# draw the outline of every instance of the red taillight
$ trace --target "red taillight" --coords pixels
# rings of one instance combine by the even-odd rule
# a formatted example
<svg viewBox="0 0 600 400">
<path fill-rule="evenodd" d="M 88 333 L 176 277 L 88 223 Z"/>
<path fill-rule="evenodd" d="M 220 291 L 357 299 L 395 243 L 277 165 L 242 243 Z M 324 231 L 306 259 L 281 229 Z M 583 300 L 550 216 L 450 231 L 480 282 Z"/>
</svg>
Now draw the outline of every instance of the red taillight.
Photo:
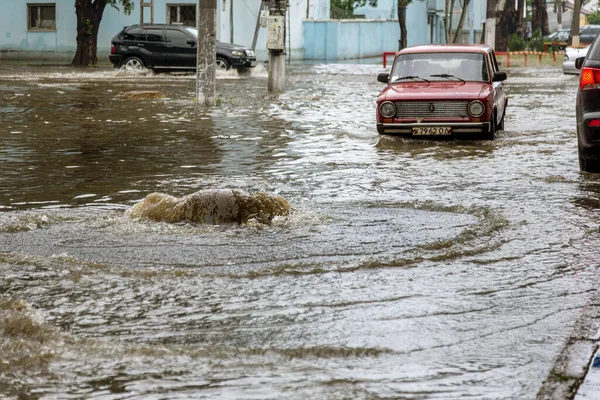
<svg viewBox="0 0 600 400">
<path fill-rule="evenodd" d="M 593 119 L 588 121 L 588 127 L 600 127 L 600 119 Z"/>
<path fill-rule="evenodd" d="M 580 78 L 580 90 L 592 90 L 600 88 L 600 69 L 586 67 L 581 69 Z"/>
<path fill-rule="evenodd" d="M 116 49 L 114 45 L 115 44 L 111 44 L 111 54 L 112 54 L 116 53 Z"/>
</svg>

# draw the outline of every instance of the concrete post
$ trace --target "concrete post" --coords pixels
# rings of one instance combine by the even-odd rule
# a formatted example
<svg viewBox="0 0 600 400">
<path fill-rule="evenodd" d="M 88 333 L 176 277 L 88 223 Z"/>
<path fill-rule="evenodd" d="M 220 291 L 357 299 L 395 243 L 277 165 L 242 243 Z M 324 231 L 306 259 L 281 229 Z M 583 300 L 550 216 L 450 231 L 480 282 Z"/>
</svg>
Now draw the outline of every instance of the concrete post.
<svg viewBox="0 0 600 400">
<path fill-rule="evenodd" d="M 495 49 L 495 37 L 496 19 L 494 18 L 488 18 L 486 19 L 485 28 L 485 44 Z"/>
<path fill-rule="evenodd" d="M 199 0 L 198 15 L 197 68 L 196 93 L 196 97 L 198 105 L 213 106 L 216 104 L 215 94 L 216 70 L 216 12 L 217 0 Z"/>
<path fill-rule="evenodd" d="M 269 0 L 269 16 L 267 19 L 267 48 L 269 52 L 268 81 L 268 92 L 283 92 L 285 89 L 285 61 L 286 51 L 285 46 L 286 28 L 285 19 L 287 7 L 287 0 Z"/>
</svg>

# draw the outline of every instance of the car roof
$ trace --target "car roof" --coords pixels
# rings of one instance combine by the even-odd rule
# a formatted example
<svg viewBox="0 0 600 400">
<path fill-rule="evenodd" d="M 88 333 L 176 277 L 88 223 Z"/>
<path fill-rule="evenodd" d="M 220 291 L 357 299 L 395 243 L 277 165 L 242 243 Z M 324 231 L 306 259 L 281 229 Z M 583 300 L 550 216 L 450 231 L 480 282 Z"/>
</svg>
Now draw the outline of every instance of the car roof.
<svg viewBox="0 0 600 400">
<path fill-rule="evenodd" d="M 397 54 L 429 53 L 446 53 L 451 52 L 462 53 L 466 52 L 473 53 L 483 53 L 492 52 L 492 48 L 490 46 L 482 44 L 432 44 L 428 45 L 421 45 L 409 47 L 402 49 Z"/>
<path fill-rule="evenodd" d="M 169 27 L 186 28 L 191 27 L 189 28 L 194 28 L 196 27 L 179 24 L 175 24 L 157 23 L 146 23 L 142 24 L 136 24 L 127 26 L 124 28 L 143 27 L 141 28 L 150 27 Z"/>
</svg>

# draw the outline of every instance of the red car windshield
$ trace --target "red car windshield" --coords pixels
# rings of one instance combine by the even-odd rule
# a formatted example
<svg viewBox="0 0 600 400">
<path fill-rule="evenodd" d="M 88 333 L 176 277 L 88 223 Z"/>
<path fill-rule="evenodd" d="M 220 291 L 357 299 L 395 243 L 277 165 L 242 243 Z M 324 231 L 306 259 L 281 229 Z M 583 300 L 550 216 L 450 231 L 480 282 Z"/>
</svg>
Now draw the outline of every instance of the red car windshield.
<svg viewBox="0 0 600 400">
<path fill-rule="evenodd" d="M 391 82 L 425 81 L 446 81 L 450 80 L 461 81 L 479 81 L 477 82 L 489 81 L 489 77 L 485 60 L 484 55 L 480 53 L 465 53 L 450 52 L 446 53 L 419 53 L 400 55 L 396 60 L 391 72 Z"/>
</svg>

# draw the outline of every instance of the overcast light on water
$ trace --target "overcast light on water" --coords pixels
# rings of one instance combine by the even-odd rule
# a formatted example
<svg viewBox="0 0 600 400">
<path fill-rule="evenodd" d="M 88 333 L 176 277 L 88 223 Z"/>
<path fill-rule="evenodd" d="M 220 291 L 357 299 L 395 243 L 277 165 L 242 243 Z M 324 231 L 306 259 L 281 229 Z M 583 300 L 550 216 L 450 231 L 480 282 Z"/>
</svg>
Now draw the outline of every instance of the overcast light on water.
<svg viewBox="0 0 600 400">
<path fill-rule="evenodd" d="M 378 136 L 375 126 L 375 99 L 382 86 L 376 79 L 380 64 L 292 64 L 287 67 L 286 93 L 268 94 L 266 70 L 261 65 L 248 76 L 227 73 L 218 75 L 216 108 L 195 106 L 195 75 L 134 74 L 108 69 L 78 72 L 64 67 L 0 67 L 0 398 L 49 398 L 414 399 L 437 398 L 532 399 L 551 369 L 583 307 L 595 289 L 599 242 L 600 178 L 578 172 L 574 106 L 577 77 L 563 75 L 559 67 L 509 69 L 506 84 L 509 100 L 505 128 L 495 141 L 427 141 Z M 132 218 L 126 211 L 153 191 L 179 197 L 206 189 L 230 189 L 281 196 L 290 204 L 290 214 L 265 223 L 251 219 L 240 224 L 165 223 Z M 148 100 L 122 100 L 115 97 L 126 90 L 160 90 L 166 97 Z"/>
</svg>

